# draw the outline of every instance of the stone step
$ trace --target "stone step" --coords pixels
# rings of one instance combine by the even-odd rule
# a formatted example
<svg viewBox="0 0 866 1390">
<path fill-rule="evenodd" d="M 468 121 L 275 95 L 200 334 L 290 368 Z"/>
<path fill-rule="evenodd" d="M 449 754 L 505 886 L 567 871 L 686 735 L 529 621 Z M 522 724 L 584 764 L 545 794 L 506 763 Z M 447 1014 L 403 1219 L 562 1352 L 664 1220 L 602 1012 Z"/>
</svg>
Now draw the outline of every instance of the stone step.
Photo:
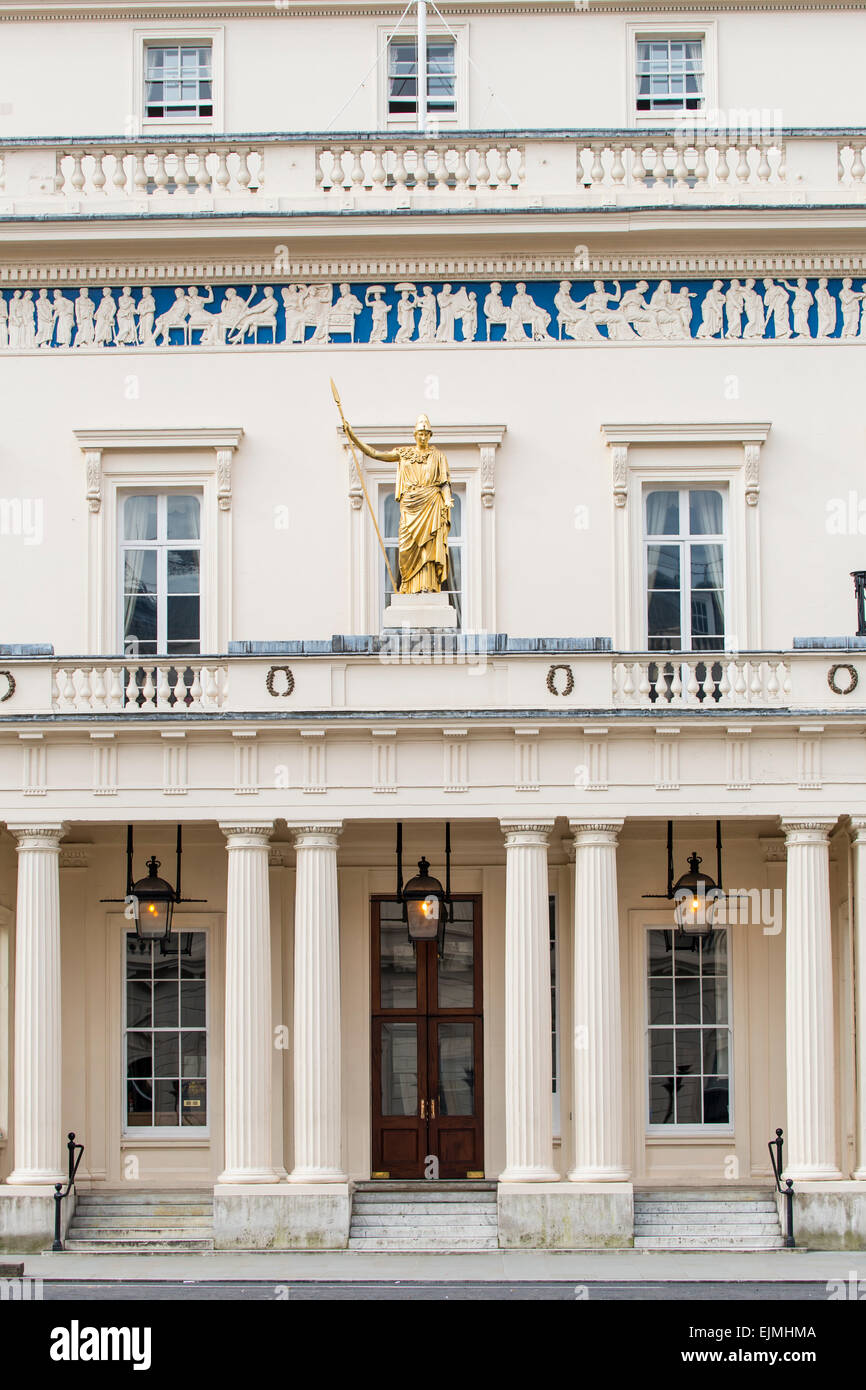
<svg viewBox="0 0 866 1390">
<path fill-rule="evenodd" d="M 464 1221 L 457 1222 L 452 1220 L 444 1221 L 433 1215 L 397 1214 L 386 1215 L 376 1214 L 352 1216 L 351 1229 L 359 1231 L 375 1227 L 389 1228 L 399 1232 L 409 1230 L 466 1229 L 497 1229 L 497 1214 L 475 1214 Z"/>
<path fill-rule="evenodd" d="M 178 1237 L 169 1238 L 162 1236 L 140 1240 L 122 1235 L 80 1239 L 69 1236 L 65 1242 L 67 1253 L 171 1253 L 204 1252 L 213 1250 L 213 1239 Z"/>
<path fill-rule="evenodd" d="M 653 1202 L 635 1201 L 633 1209 L 637 1212 L 679 1215 L 697 1213 L 723 1214 L 737 1216 L 757 1213 L 770 1215 L 778 1212 L 774 1202 L 755 1202 L 751 1203 L 735 1202 L 728 1203 L 712 1202 L 703 1203 L 699 1202 Z"/>
<path fill-rule="evenodd" d="M 213 1219 L 205 1217 L 186 1218 L 181 1221 L 167 1217 L 162 1219 L 147 1217 L 125 1217 L 119 1220 L 112 1220 L 103 1215 L 80 1217 L 76 1214 L 68 1229 L 75 1234 L 89 1232 L 97 1229 L 139 1231 L 163 1231 L 168 1230 L 186 1232 L 204 1231 L 211 1233 L 213 1229 Z"/>
<path fill-rule="evenodd" d="M 634 1250 L 735 1250 L 747 1253 L 753 1250 L 785 1250 L 782 1236 L 771 1237 L 761 1240 L 757 1237 L 747 1241 L 707 1240 L 702 1236 L 634 1236 Z"/>
<path fill-rule="evenodd" d="M 449 1188 L 443 1189 L 429 1184 L 412 1187 L 404 1187 L 388 1184 L 378 1184 L 373 1187 L 356 1188 L 353 1195 L 356 1202 L 362 1202 L 370 1200 L 385 1200 L 401 1202 L 426 1201 L 464 1204 L 473 1202 L 496 1201 L 496 1189 L 479 1184 L 469 1184 L 464 1188 Z"/>
<path fill-rule="evenodd" d="M 112 1220 L 135 1220 L 139 1219 L 148 1221 L 163 1219 L 178 1221 L 213 1220 L 213 1208 L 202 1205 L 156 1205 L 150 1206 L 130 1204 L 116 1205 L 101 1203 L 76 1204 L 73 1220 L 88 1219 L 99 1216 Z"/>
<path fill-rule="evenodd" d="M 429 1251 L 470 1253 L 482 1250 L 498 1250 L 498 1241 L 491 1236 L 488 1240 L 468 1239 L 457 1237 L 430 1239 L 415 1242 L 383 1238 L 366 1237 L 360 1238 L 349 1236 L 348 1249 L 363 1252 L 414 1253 Z"/>
<path fill-rule="evenodd" d="M 487 1239 L 496 1234 L 497 1228 L 495 1224 L 462 1223 L 417 1227 L 408 1223 L 400 1226 L 373 1223 L 359 1227 L 353 1222 L 349 1234 L 360 1239 L 392 1237 L 398 1240 L 416 1243 L 421 1240 L 446 1238 L 479 1239 Z"/>
<path fill-rule="evenodd" d="M 374 1202 L 362 1203 L 354 1202 L 353 1211 L 365 1214 L 380 1213 L 390 1215 L 430 1215 L 437 1219 L 450 1219 L 454 1218 L 469 1219 L 474 1214 L 479 1214 L 495 1216 L 497 1209 L 496 1203 L 475 1203 L 471 1204 L 441 1203 L 412 1203 Z"/>
<path fill-rule="evenodd" d="M 773 1187 L 755 1188 L 743 1188 L 729 1185 L 724 1187 L 678 1189 L 665 1187 L 636 1189 L 634 1193 L 634 1201 L 738 1201 L 773 1200 Z"/>
<path fill-rule="evenodd" d="M 100 1191 L 77 1193 L 77 1205 L 84 1205 L 94 1203 L 116 1206 L 121 1205 L 148 1206 L 157 1205 L 166 1206 L 191 1205 L 213 1207 L 213 1193 L 209 1191 L 187 1191 L 183 1192 L 161 1191 L 127 1191 L 117 1193 Z"/>
<path fill-rule="evenodd" d="M 755 1236 L 762 1237 L 779 1235 L 779 1223 L 755 1223 L 733 1227 L 715 1223 L 687 1222 L 673 1224 L 660 1222 L 650 1223 L 635 1220 L 634 1234 L 651 1236 L 672 1234 L 683 1235 L 704 1235 L 709 1239 L 724 1238 L 735 1240 L 745 1239 Z"/>
</svg>

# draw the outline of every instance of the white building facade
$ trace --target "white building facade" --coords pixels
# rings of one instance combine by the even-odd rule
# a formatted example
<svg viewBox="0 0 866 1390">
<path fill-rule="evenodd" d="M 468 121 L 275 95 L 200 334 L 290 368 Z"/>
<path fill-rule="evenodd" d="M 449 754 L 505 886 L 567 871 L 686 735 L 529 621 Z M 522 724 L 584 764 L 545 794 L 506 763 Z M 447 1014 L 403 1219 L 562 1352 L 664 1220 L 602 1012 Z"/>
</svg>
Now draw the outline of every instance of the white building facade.
<svg viewBox="0 0 866 1390">
<path fill-rule="evenodd" d="M 866 357 L 866 130 L 856 100 L 866 17 L 857 5 L 715 3 L 693 11 L 603 0 L 426 6 L 248 3 L 0 4 L 0 1250 L 44 1248 L 70 1130 L 85 1144 L 77 1194 L 183 1191 L 212 1195 L 217 1249 L 345 1248 L 358 1195 L 377 1183 L 494 1184 L 500 1246 L 627 1247 L 635 1238 L 635 1193 L 771 1189 L 767 1143 L 781 1126 L 801 1243 L 856 1248 L 866 1240 L 866 637 L 858 637 L 851 574 L 864 564 L 862 375 Z M 328 380 L 361 439 L 380 450 L 409 442 L 417 412 L 427 412 L 453 482 L 448 631 L 386 629 L 389 584 L 364 488 L 393 563 L 398 532 L 393 468 L 348 451 Z M 443 951 L 409 944 L 395 897 L 397 823 L 408 875 L 423 854 L 443 883 L 449 824 L 453 909 Z M 133 826 L 135 879 L 153 854 L 174 884 L 177 826 L 183 829 L 183 890 L 168 949 L 139 942 L 125 908 L 127 826 Z M 709 937 L 677 937 L 666 889 L 669 821 L 677 878 L 694 851 L 715 879 L 719 822 L 726 907 Z"/>
</svg>

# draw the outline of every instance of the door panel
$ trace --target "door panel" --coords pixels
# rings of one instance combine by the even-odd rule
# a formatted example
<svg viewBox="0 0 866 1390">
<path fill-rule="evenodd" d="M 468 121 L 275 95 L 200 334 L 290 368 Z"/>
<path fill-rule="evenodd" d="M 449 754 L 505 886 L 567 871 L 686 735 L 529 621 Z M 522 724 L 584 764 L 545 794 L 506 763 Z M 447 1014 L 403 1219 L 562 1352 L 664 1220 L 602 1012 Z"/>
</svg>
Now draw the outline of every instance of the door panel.
<svg viewBox="0 0 866 1390">
<path fill-rule="evenodd" d="M 439 961 L 436 942 L 409 943 L 400 904 L 392 899 L 372 899 L 372 1021 L 373 1083 L 372 1106 L 374 1175 L 398 1178 L 430 1177 L 429 1157 L 437 1158 L 440 1178 L 479 1176 L 483 1168 L 483 1098 L 482 1075 L 481 926 L 480 897 L 456 898 L 453 917 L 446 930 L 443 958 Z"/>
</svg>

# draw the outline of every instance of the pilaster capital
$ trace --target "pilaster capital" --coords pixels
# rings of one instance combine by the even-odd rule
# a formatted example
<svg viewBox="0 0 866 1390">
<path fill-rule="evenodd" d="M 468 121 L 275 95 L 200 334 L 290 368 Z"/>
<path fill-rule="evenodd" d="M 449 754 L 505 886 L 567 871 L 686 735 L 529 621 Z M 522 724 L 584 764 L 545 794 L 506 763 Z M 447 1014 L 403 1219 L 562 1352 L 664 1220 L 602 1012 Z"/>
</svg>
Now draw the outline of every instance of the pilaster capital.
<svg viewBox="0 0 866 1390">
<path fill-rule="evenodd" d="M 535 821 L 500 819 L 500 825 L 505 838 L 506 849 L 519 847 L 547 849 L 554 824 L 553 820 L 539 820 Z"/>
<path fill-rule="evenodd" d="M 782 819 L 780 823 L 785 836 L 786 847 L 799 846 L 828 846 L 830 833 L 837 824 L 837 819 L 805 818 L 803 819 Z"/>
<path fill-rule="evenodd" d="M 342 821 L 333 821 L 299 825 L 289 827 L 296 849 L 337 849 L 339 837 L 342 832 L 343 826 Z"/>
<path fill-rule="evenodd" d="M 866 816 L 851 816 L 849 827 L 852 838 L 852 843 L 858 848 L 866 845 Z"/>
<path fill-rule="evenodd" d="M 236 849 L 249 848 L 267 849 L 274 829 L 274 821 L 251 822 L 247 821 L 242 823 L 226 822 L 219 822 L 219 828 L 226 838 L 227 847 L 229 851 Z"/>
<path fill-rule="evenodd" d="M 592 846 L 606 846 L 615 848 L 617 846 L 619 833 L 624 823 L 623 819 L 600 821 L 569 818 L 569 823 L 573 836 L 575 849 Z"/>
<path fill-rule="evenodd" d="M 67 822 L 60 821 L 56 822 L 22 823 L 6 823 L 6 827 L 17 841 L 17 852 L 34 851 L 49 851 L 59 854 L 61 840 L 69 828 Z"/>
</svg>

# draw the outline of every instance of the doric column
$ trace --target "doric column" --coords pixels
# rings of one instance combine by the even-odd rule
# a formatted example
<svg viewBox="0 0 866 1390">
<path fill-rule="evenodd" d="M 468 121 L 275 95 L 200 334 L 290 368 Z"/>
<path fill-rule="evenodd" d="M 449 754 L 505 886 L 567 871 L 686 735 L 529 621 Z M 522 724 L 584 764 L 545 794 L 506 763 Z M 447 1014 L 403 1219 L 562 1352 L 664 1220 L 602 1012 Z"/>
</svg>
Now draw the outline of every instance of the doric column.
<svg viewBox="0 0 866 1390">
<path fill-rule="evenodd" d="M 856 1069 L 857 1085 L 855 1125 L 856 1143 L 856 1169 L 853 1177 L 866 1182 L 866 818 L 853 817 L 851 821 L 854 853 L 854 938 L 855 960 Z"/>
<path fill-rule="evenodd" d="M 574 1000 L 574 1166 L 568 1177 L 575 1182 L 625 1181 L 630 1177 L 624 1147 L 622 1019 L 616 857 L 617 837 L 623 821 L 598 822 L 571 820 L 575 846 Z"/>
<path fill-rule="evenodd" d="M 831 925 L 828 836 L 835 820 L 782 820 L 787 848 L 786 941 L 786 1054 L 787 1088 L 786 1175 L 797 1181 L 838 1179 L 842 1176 L 836 1161 L 836 1136 Z"/>
<path fill-rule="evenodd" d="M 557 1181 L 559 1176 L 552 1165 L 552 1080 L 550 947 L 547 848 L 553 822 L 527 823 L 502 820 L 506 841 L 505 993 L 505 1097 L 506 1167 L 499 1180 L 504 1182 Z"/>
<path fill-rule="evenodd" d="M 271 822 L 238 825 L 220 824 L 227 841 L 228 866 L 226 935 L 225 1036 L 225 1159 L 219 1183 L 273 1183 L 281 1176 L 272 1164 L 272 1073 L 274 1054 L 272 1026 L 268 845 L 273 826 Z"/>
<path fill-rule="evenodd" d="M 342 1105 L 341 1100 L 341 1015 L 337 848 L 341 822 L 295 827 L 296 883 L 294 938 L 294 1164 L 290 1182 L 346 1182 L 341 1160 Z"/>
<path fill-rule="evenodd" d="M 62 1059 L 59 859 L 60 841 L 67 827 L 62 821 L 38 826 L 7 824 L 17 841 L 18 865 L 15 961 L 14 1168 L 6 1182 L 17 1185 L 50 1185 L 65 1179 L 64 1146 L 61 1104 Z"/>
</svg>

